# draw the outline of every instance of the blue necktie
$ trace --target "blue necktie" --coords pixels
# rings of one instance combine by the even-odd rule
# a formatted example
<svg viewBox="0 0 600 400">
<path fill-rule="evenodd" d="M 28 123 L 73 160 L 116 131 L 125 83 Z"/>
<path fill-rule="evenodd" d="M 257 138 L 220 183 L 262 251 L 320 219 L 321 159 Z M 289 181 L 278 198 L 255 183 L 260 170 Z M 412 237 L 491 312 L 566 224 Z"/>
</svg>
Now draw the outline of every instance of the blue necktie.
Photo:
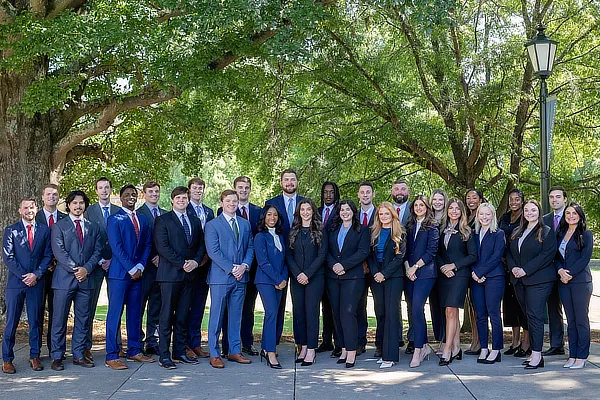
<svg viewBox="0 0 600 400">
<path fill-rule="evenodd" d="M 293 198 L 290 198 L 288 204 L 287 211 L 290 228 L 293 222 L 294 217 L 294 213 Z"/>
<path fill-rule="evenodd" d="M 188 244 L 191 242 L 191 232 L 190 227 L 184 215 L 182 213 L 181 218 L 181 219 L 184 230 Z"/>
<path fill-rule="evenodd" d="M 106 222 L 109 216 L 109 207 L 102 207 L 103 211 L 103 216 L 106 224 Z"/>
</svg>

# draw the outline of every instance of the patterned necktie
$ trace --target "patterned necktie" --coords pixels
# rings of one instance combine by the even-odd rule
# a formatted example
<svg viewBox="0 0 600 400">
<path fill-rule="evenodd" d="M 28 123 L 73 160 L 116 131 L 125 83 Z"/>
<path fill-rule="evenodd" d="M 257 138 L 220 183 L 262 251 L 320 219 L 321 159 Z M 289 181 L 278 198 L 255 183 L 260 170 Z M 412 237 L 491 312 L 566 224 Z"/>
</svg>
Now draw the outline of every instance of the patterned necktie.
<svg viewBox="0 0 600 400">
<path fill-rule="evenodd" d="M 289 225 L 291 226 L 293 222 L 294 215 L 294 211 L 293 198 L 290 198 L 288 202 L 287 212 L 288 216 Z"/>
<path fill-rule="evenodd" d="M 554 215 L 554 231 L 556 231 L 560 221 L 560 216 L 558 215 Z"/>
<path fill-rule="evenodd" d="M 103 215 L 105 223 L 106 223 L 109 216 L 109 207 L 102 207 L 103 211 Z"/>
<path fill-rule="evenodd" d="M 401 219 L 400 217 L 401 213 L 401 209 L 399 206 L 397 209 L 396 207 L 397 214 L 400 219 Z"/>
<path fill-rule="evenodd" d="M 242 206 L 242 210 L 241 214 L 242 218 L 243 218 L 247 220 L 248 220 L 248 216 L 246 211 L 246 207 L 244 206 Z"/>
<path fill-rule="evenodd" d="M 139 238 L 139 234 L 140 232 L 139 228 L 139 224 L 134 211 L 131 215 L 136 237 L 137 238 Z"/>
<path fill-rule="evenodd" d="M 158 216 L 158 212 L 157 208 L 153 208 L 153 217 L 155 220 Z"/>
<path fill-rule="evenodd" d="M 204 228 L 206 220 L 206 218 L 203 207 L 201 206 L 196 206 L 196 209 L 197 215 L 199 218 L 201 222 L 203 228 Z"/>
<path fill-rule="evenodd" d="M 83 245 L 84 238 L 80 220 L 75 220 L 76 227 L 76 231 L 79 241 L 80 245 Z"/>
<path fill-rule="evenodd" d="M 364 226 L 368 226 L 368 223 L 367 214 L 365 211 L 363 214 L 363 218 L 362 225 Z"/>
<path fill-rule="evenodd" d="M 32 226 L 33 225 L 29 224 L 27 226 L 27 234 L 30 250 L 34 249 L 33 248 L 33 242 L 34 240 L 33 235 L 33 231 Z"/>
<path fill-rule="evenodd" d="M 232 218 L 231 221 L 231 225 L 236 242 L 239 240 L 239 228 L 238 226 L 235 218 Z"/>
<path fill-rule="evenodd" d="M 181 219 L 184 230 L 188 244 L 191 242 L 191 232 L 190 227 L 184 215 L 182 213 L 181 218 Z"/>
<path fill-rule="evenodd" d="M 48 221 L 48 224 L 49 228 L 53 228 L 52 227 L 55 221 L 54 220 L 53 214 L 50 214 Z"/>
<path fill-rule="evenodd" d="M 326 208 L 326 211 L 324 216 L 323 225 L 325 225 L 330 216 L 330 209 L 328 208 Z"/>
</svg>

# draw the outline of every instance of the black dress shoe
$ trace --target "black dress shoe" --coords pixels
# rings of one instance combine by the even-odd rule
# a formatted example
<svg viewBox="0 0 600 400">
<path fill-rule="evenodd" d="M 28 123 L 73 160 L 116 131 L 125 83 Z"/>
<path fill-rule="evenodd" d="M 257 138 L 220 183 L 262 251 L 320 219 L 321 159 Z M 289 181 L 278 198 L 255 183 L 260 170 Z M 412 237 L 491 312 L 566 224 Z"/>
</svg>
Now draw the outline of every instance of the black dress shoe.
<svg viewBox="0 0 600 400">
<path fill-rule="evenodd" d="M 356 356 L 360 356 L 362 354 L 366 352 L 366 346 L 362 345 L 360 346 L 358 346 Z"/>
<path fill-rule="evenodd" d="M 488 360 L 487 358 L 482 360 L 483 365 L 484 364 L 488 364 L 489 365 L 493 364 L 497 362 L 501 362 L 501 352 L 498 352 L 498 353 L 495 359 L 493 360 Z"/>
<path fill-rule="evenodd" d="M 355 362 L 349 363 L 350 362 L 346 362 L 345 365 L 346 368 L 353 368 L 355 366 Z"/>
<path fill-rule="evenodd" d="M 248 347 L 244 346 L 242 346 L 242 353 L 244 353 L 250 356 L 257 356 L 259 355 L 259 351 L 257 350 L 252 346 Z"/>
<path fill-rule="evenodd" d="M 228 349 L 222 349 L 220 355 L 223 358 L 227 358 L 229 353 L 228 354 Z"/>
<path fill-rule="evenodd" d="M 92 368 L 96 365 L 93 362 L 85 357 L 81 357 L 83 358 L 73 358 L 73 364 L 87 368 Z"/>
<path fill-rule="evenodd" d="M 51 369 L 57 371 L 62 371 L 64 370 L 64 366 L 62 362 L 62 360 L 53 360 L 52 364 L 51 365 Z"/>
<path fill-rule="evenodd" d="M 145 354 L 148 355 L 160 355 L 159 350 L 158 348 L 154 347 L 146 347 Z"/>
<path fill-rule="evenodd" d="M 402 347 L 404 347 L 405 343 L 403 340 L 400 340 L 399 345 L 400 349 Z"/>
<path fill-rule="evenodd" d="M 478 351 L 473 351 L 469 349 L 464 352 L 465 355 L 480 355 L 481 353 L 481 349 L 477 350 Z"/>
<path fill-rule="evenodd" d="M 504 355 L 514 355 L 521 347 L 520 343 L 517 347 L 513 347 L 512 344 L 509 349 L 504 352 Z"/>
<path fill-rule="evenodd" d="M 332 358 L 336 358 L 340 357 L 342 352 L 342 348 L 338 346 L 336 346 L 330 356 Z"/>
<path fill-rule="evenodd" d="M 169 359 L 160 359 L 158 363 L 159 365 L 160 366 L 166 369 L 175 369 L 177 368 L 175 364 Z"/>
<path fill-rule="evenodd" d="M 179 362 L 180 363 L 192 364 L 193 365 L 199 364 L 199 363 L 198 359 L 193 359 L 184 354 L 184 355 L 177 356 L 173 356 L 172 358 L 175 363 Z"/>
<path fill-rule="evenodd" d="M 565 354 L 565 350 L 564 347 L 550 347 L 548 350 L 542 353 L 543 356 L 550 356 L 559 355 L 563 355 Z"/>
<path fill-rule="evenodd" d="M 533 365 L 530 363 L 529 363 L 526 365 L 525 365 L 524 369 L 534 369 L 543 368 L 544 366 L 544 358 L 542 357 L 537 365 Z"/>
<path fill-rule="evenodd" d="M 319 353 L 330 351 L 334 351 L 334 347 L 332 343 L 328 343 L 324 342 L 317 347 L 316 352 Z"/>
<path fill-rule="evenodd" d="M 517 350 L 513 355 L 515 357 L 521 358 L 530 356 L 532 351 L 531 346 L 526 350 L 525 351 L 522 347 Z"/>
<path fill-rule="evenodd" d="M 415 350 L 414 341 L 409 341 L 407 345 L 405 350 L 405 354 L 413 354 Z"/>
<path fill-rule="evenodd" d="M 453 358 L 451 357 L 450 359 L 446 359 L 442 357 L 441 357 L 438 364 L 440 366 L 447 366 L 452 362 Z"/>
<path fill-rule="evenodd" d="M 346 359 L 338 359 L 336 362 L 336 364 L 344 364 L 346 363 Z"/>
<path fill-rule="evenodd" d="M 374 355 L 375 358 L 381 358 L 382 356 L 382 349 L 380 347 L 376 347 L 376 349 Z"/>
</svg>

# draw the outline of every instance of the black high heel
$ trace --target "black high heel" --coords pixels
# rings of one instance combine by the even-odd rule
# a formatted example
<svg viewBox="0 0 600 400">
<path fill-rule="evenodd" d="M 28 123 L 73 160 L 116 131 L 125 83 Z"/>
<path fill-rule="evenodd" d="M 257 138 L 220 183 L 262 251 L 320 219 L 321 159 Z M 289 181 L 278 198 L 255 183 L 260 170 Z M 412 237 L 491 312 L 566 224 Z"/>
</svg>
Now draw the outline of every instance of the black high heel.
<svg viewBox="0 0 600 400">
<path fill-rule="evenodd" d="M 482 361 L 483 364 L 487 364 L 489 365 L 493 364 L 497 362 L 501 362 L 501 353 L 500 350 L 494 360 L 488 360 L 487 358 Z"/>
<path fill-rule="evenodd" d="M 462 360 L 463 356 L 463 354 L 462 347 L 456 355 L 451 355 L 451 357 L 450 362 L 455 359 L 458 360 Z"/>
<path fill-rule="evenodd" d="M 504 355 L 514 355 L 521 347 L 521 343 L 519 343 L 519 345 L 515 347 L 514 347 L 511 345 L 509 349 L 504 352 Z"/>
<path fill-rule="evenodd" d="M 441 357 L 438 364 L 440 366 L 447 366 L 452 362 L 453 358 L 446 359 L 442 357 Z"/>
<path fill-rule="evenodd" d="M 282 369 L 282 367 L 280 363 L 275 364 L 271 362 L 268 356 L 264 350 L 261 353 L 261 363 L 263 356 L 266 360 L 266 362 L 269 367 L 275 369 Z"/>
<path fill-rule="evenodd" d="M 542 355 L 541 359 L 537 365 L 533 365 L 530 363 L 529 363 L 526 365 L 525 365 L 524 369 L 534 369 L 543 368 L 544 366 L 544 359 Z"/>
<path fill-rule="evenodd" d="M 267 358 L 268 359 L 266 355 L 266 353 L 264 349 L 261 349 L 260 354 L 260 361 L 262 364 L 263 358 Z"/>
<path fill-rule="evenodd" d="M 310 366 L 316 363 L 317 354 L 315 353 L 313 360 L 314 361 L 302 361 L 301 366 Z"/>
</svg>

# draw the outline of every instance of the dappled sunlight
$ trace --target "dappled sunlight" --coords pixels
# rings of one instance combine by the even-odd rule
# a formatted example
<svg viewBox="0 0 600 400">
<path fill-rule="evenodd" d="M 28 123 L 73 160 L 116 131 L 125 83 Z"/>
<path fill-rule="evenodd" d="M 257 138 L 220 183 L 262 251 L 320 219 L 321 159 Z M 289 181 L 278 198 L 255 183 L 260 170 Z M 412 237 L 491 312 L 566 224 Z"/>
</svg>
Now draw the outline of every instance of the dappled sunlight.
<svg viewBox="0 0 600 400">
<path fill-rule="evenodd" d="M 50 375 L 52 376 L 40 377 L 27 377 L 11 378 L 5 381 L 18 384 L 29 384 L 52 383 L 65 383 L 75 381 L 80 379 L 78 377 L 70 376 Z"/>
<path fill-rule="evenodd" d="M 189 377 L 183 376 L 179 376 L 175 375 L 177 376 L 171 376 L 167 378 L 167 381 L 162 381 L 164 382 L 159 383 L 159 386 L 167 387 L 174 386 L 181 382 L 185 381 L 189 379 Z"/>
<path fill-rule="evenodd" d="M 351 371 L 329 370 L 323 370 L 319 376 L 315 376 L 314 378 L 338 384 L 358 384 L 362 385 L 370 383 L 377 384 L 392 384 L 405 383 L 416 380 L 424 375 L 422 372 L 412 372 L 399 370 L 395 371 L 388 371 L 384 372 L 356 369 Z"/>
</svg>

